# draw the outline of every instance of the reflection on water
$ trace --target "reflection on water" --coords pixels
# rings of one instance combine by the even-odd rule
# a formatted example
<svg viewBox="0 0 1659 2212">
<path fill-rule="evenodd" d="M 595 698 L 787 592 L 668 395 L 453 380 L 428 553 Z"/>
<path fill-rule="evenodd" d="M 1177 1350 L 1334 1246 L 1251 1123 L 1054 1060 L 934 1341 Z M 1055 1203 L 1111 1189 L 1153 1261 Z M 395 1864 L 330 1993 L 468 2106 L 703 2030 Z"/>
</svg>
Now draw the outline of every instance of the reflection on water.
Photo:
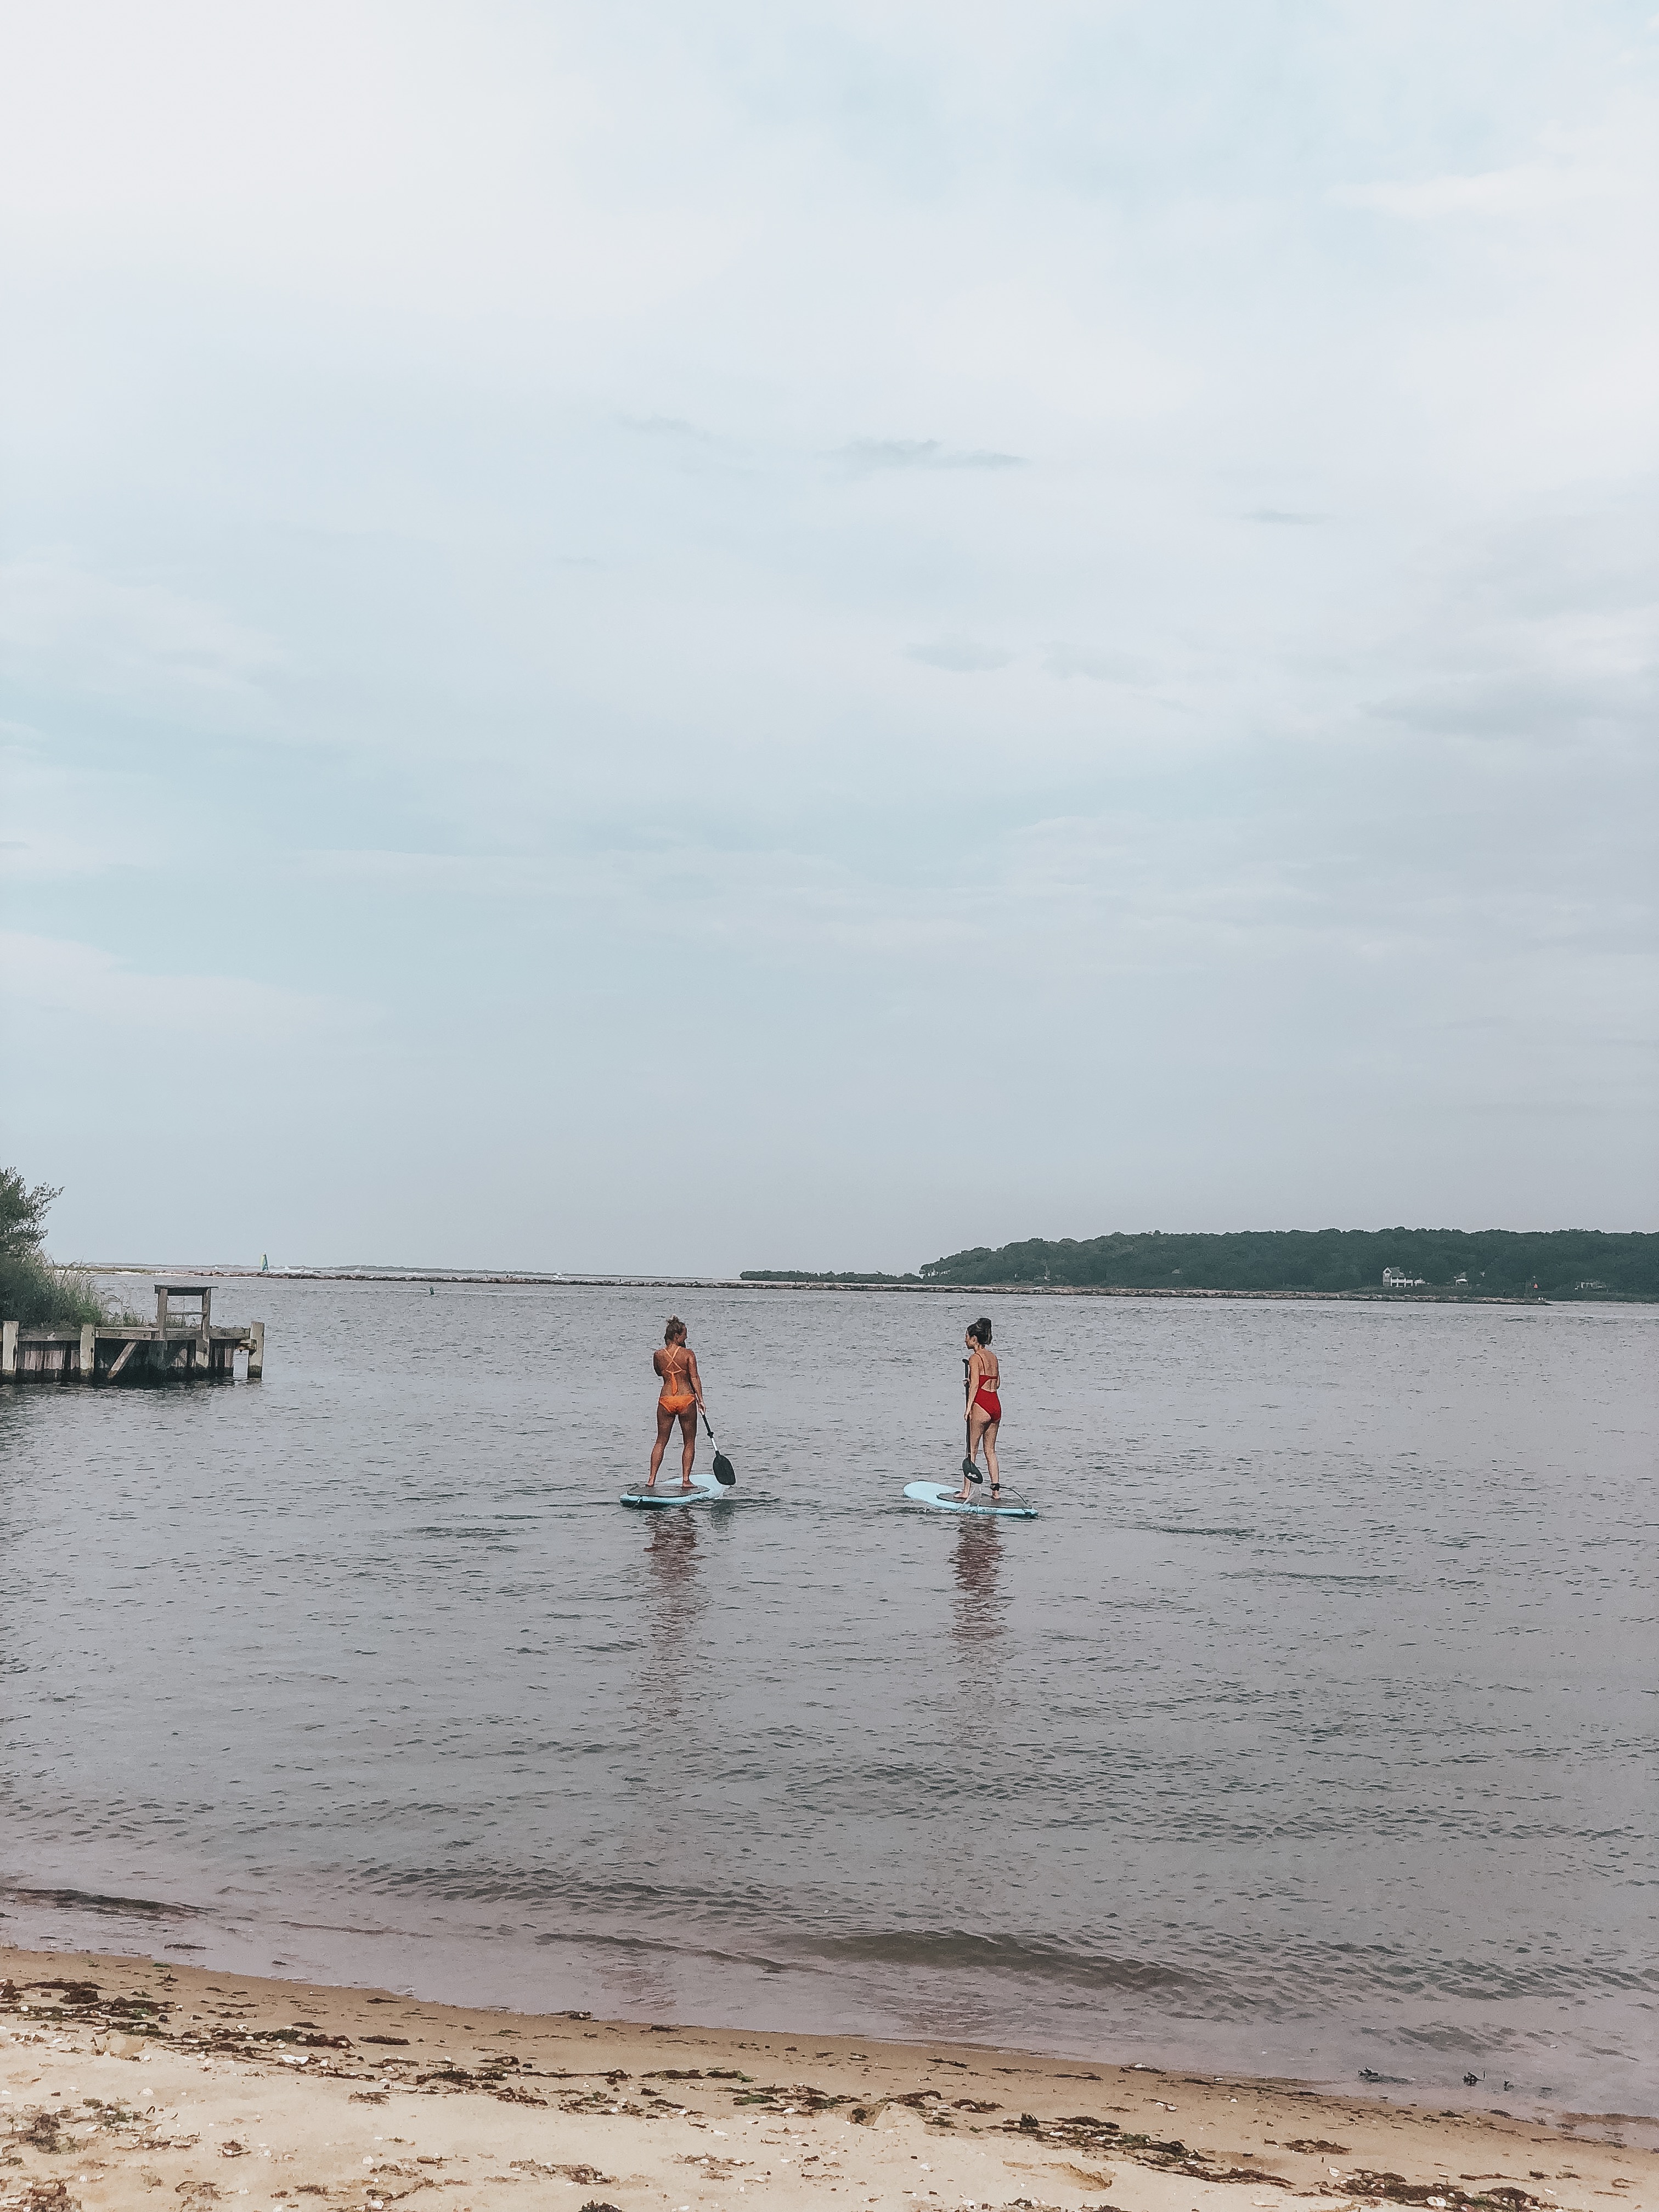
<svg viewBox="0 0 1659 2212">
<path fill-rule="evenodd" d="M 695 1516 L 702 1508 L 661 1509 L 651 1513 L 647 1548 L 649 1629 L 653 1673 L 659 1684 L 671 1674 L 677 1683 L 687 1655 L 687 1646 L 703 1603 L 697 1575 L 699 1536 Z"/>
<path fill-rule="evenodd" d="M 644 1516 L 642 1594 L 647 1659 L 625 1701 L 633 1721 L 626 1827 L 627 1845 L 619 1870 L 625 1881 L 659 1894 L 681 1881 L 694 1885 L 697 1870 L 685 1836 L 675 1790 L 662 1788 L 661 1776 L 684 1768 L 695 1747 L 687 1728 L 703 1685 L 696 1679 L 701 1655 L 696 1630 L 708 1601 L 700 1575 L 698 1521 L 706 1508 L 692 1507 L 650 1509 Z M 623 1938 L 607 1977 L 618 2008 L 629 2017 L 657 2018 L 673 2010 L 676 1984 L 674 1960 L 661 1947 Z"/>
<path fill-rule="evenodd" d="M 953 1605 L 953 1635 L 966 1659 L 989 1656 L 976 1648 L 993 1644 L 1003 1633 L 1007 1600 L 998 1585 L 1002 1558 L 1001 1530 L 996 1522 L 965 1521 L 958 1533 L 951 1561 L 957 1592 Z"/>
</svg>

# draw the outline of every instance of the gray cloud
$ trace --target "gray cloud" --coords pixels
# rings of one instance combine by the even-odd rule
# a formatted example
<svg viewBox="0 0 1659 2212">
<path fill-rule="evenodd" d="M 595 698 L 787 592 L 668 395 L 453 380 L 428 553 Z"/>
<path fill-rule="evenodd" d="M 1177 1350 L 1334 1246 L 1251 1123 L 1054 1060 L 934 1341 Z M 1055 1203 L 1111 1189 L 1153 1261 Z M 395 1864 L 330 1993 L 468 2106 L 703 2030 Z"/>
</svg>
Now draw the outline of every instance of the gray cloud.
<svg viewBox="0 0 1659 2212">
<path fill-rule="evenodd" d="M 834 457 L 854 474 L 888 470 L 968 470 L 998 471 L 1024 468 L 1030 465 L 1024 458 L 1013 453 L 986 450 L 955 450 L 938 441 L 872 440 L 858 440 L 839 448 Z"/>
<path fill-rule="evenodd" d="M 1143 656 L 1114 651 L 1085 651 L 1057 641 L 1045 650 L 1043 664 L 1048 673 L 1062 679 L 1081 677 L 1097 682 L 1129 685 L 1142 684 L 1156 679 L 1158 665 Z"/>
<path fill-rule="evenodd" d="M 1010 665 L 1015 657 L 1005 650 L 969 639 L 948 638 L 907 647 L 904 657 L 930 666 L 957 673 L 975 673 L 993 672 Z"/>
<path fill-rule="evenodd" d="M 1485 674 L 1453 677 L 1423 684 L 1409 693 L 1376 700 L 1372 710 L 1380 716 L 1425 729 L 1555 744 L 1597 731 L 1622 732 L 1634 740 L 1659 723 L 1659 670 L 1650 669 L 1627 676 L 1565 676 L 1558 672 L 1504 668 Z"/>
<path fill-rule="evenodd" d="M 704 446 L 725 445 L 726 441 L 687 420 L 677 416 L 624 416 L 620 418 L 624 428 L 642 436 Z"/>
</svg>

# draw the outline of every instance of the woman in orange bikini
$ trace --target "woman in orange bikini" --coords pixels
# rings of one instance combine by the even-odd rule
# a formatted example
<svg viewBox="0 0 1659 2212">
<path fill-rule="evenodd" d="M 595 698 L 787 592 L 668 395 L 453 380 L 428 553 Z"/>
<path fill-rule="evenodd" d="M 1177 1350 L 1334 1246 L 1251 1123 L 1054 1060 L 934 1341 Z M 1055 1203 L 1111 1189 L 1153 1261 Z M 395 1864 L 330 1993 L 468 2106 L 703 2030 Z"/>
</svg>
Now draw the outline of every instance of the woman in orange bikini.
<svg viewBox="0 0 1659 2212">
<path fill-rule="evenodd" d="M 703 1408 L 703 1394 L 696 1356 L 686 1343 L 686 1325 L 675 1316 L 665 1324 L 664 1347 L 653 1353 L 653 1366 L 662 1382 L 657 1409 L 657 1437 L 650 1456 L 649 1487 L 653 1489 L 675 1419 L 679 1419 L 684 1440 L 682 1490 L 689 1492 L 696 1447 L 697 1413 Z"/>
<path fill-rule="evenodd" d="M 1002 1411 L 999 1395 L 1000 1365 L 997 1357 L 989 1351 L 993 1325 L 983 1316 L 969 1326 L 963 1340 L 970 1354 L 968 1364 L 969 1430 L 969 1459 L 976 1464 L 982 1441 L 993 1504 L 1000 1504 L 1000 1469 L 995 1444 Z M 968 1503 L 972 1493 L 966 1468 L 959 1492 L 950 1494 L 957 1502 Z"/>
</svg>

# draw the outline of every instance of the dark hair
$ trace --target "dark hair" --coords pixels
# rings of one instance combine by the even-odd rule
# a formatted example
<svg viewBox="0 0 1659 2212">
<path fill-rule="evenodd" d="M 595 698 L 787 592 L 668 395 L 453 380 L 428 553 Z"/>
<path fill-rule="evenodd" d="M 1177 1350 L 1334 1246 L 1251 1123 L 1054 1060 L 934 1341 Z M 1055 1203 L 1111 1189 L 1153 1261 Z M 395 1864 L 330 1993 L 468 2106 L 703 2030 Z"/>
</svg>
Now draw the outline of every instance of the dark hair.
<svg viewBox="0 0 1659 2212">
<path fill-rule="evenodd" d="M 678 1340 L 684 1340 L 687 1333 L 685 1325 L 678 1316 L 671 1316 L 665 1324 L 664 1340 L 665 1345 L 672 1344 Z"/>
<path fill-rule="evenodd" d="M 982 1349 L 990 1343 L 992 1337 L 992 1325 L 988 1317 L 981 1317 L 969 1324 L 966 1333 L 975 1339 Z"/>
</svg>

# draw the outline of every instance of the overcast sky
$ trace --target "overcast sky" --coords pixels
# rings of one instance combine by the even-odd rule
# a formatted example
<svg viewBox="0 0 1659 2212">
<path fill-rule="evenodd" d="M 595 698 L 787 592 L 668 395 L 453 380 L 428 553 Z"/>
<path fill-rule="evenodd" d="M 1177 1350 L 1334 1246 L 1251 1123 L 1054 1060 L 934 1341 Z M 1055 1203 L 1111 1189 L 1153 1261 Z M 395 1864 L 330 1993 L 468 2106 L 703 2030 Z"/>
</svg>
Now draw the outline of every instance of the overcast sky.
<svg viewBox="0 0 1659 2212">
<path fill-rule="evenodd" d="M 60 1256 L 503 1264 L 568 1269 L 911 1267 L 965 1244 L 1135 1227 L 1659 1225 L 1653 1122 L 1659 15 L 1620 0 L 702 0 L 702 4 L 22 0 L 4 9 L 0 162 L 4 204 L 3 1164 L 64 1185 L 52 1241 Z"/>
</svg>

